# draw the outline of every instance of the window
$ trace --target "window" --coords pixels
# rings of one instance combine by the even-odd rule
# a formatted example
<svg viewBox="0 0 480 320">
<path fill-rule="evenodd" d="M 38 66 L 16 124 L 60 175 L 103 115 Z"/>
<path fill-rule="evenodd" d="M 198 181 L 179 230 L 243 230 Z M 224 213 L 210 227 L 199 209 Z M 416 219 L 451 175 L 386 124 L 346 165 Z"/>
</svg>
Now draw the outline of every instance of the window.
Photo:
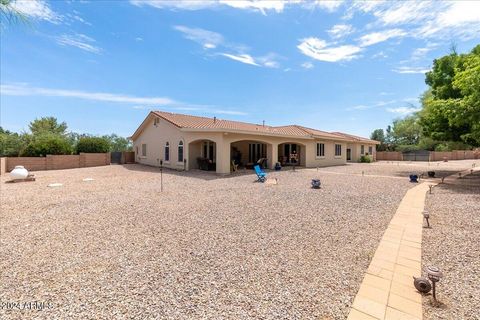
<svg viewBox="0 0 480 320">
<path fill-rule="evenodd" d="M 335 144 L 335 156 L 341 156 L 342 154 L 342 148 L 341 144 Z"/>
<path fill-rule="evenodd" d="M 169 142 L 166 142 L 164 149 L 164 158 L 165 162 L 168 162 L 169 160 Z"/>
<path fill-rule="evenodd" d="M 178 162 L 183 162 L 184 160 L 184 148 L 183 141 L 180 141 L 178 145 Z"/>
<path fill-rule="evenodd" d="M 325 145 L 322 143 L 317 143 L 316 156 L 319 157 L 324 157 L 325 155 Z"/>
<path fill-rule="evenodd" d="M 147 146 L 146 144 L 142 144 L 142 156 L 145 157 L 146 157 L 147 153 Z"/>
<path fill-rule="evenodd" d="M 370 145 L 368 151 L 369 149 L 369 154 L 372 155 L 373 153 L 373 147 L 371 146 Z"/>
<path fill-rule="evenodd" d="M 364 150 L 365 152 L 364 148 L 365 150 L 364 145 L 361 145 L 361 155 L 364 155 Z"/>
</svg>

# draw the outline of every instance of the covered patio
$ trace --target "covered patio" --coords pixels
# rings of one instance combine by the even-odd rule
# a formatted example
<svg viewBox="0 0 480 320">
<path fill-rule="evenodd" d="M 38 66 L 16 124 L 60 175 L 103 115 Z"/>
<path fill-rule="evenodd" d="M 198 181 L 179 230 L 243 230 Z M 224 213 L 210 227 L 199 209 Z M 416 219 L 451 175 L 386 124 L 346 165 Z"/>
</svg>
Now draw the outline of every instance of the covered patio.
<svg viewBox="0 0 480 320">
<path fill-rule="evenodd" d="M 197 140 L 189 143 L 188 149 L 189 151 L 189 169 L 196 169 L 208 171 L 216 171 L 216 153 L 217 149 L 216 142 L 211 140 L 203 139 L 201 140 Z"/>
</svg>

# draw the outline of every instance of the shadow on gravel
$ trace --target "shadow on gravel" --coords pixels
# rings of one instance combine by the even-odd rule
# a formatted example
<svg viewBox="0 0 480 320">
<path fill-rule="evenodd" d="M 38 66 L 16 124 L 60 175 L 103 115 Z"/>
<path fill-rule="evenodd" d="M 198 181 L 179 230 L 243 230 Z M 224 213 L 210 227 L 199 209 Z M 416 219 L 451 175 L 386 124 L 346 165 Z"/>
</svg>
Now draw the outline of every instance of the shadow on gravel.
<svg viewBox="0 0 480 320">
<path fill-rule="evenodd" d="M 460 178 L 437 185 L 435 188 L 447 190 L 451 192 L 462 194 L 476 194 L 480 196 L 480 172 L 478 171 L 474 173 L 464 176 Z"/>
<path fill-rule="evenodd" d="M 163 173 L 177 176 L 182 177 L 187 177 L 191 178 L 204 180 L 208 181 L 213 180 L 234 178 L 240 176 L 244 176 L 251 175 L 253 180 L 257 178 L 253 170 L 249 169 L 245 170 L 241 169 L 229 175 L 220 175 L 213 171 L 206 171 L 195 169 L 187 171 L 171 169 L 169 168 L 163 168 Z M 160 174 L 160 168 L 141 164 L 122 164 L 123 167 L 129 170 L 140 172 L 150 172 L 156 174 Z M 271 170 L 266 170 L 268 174 Z"/>
</svg>

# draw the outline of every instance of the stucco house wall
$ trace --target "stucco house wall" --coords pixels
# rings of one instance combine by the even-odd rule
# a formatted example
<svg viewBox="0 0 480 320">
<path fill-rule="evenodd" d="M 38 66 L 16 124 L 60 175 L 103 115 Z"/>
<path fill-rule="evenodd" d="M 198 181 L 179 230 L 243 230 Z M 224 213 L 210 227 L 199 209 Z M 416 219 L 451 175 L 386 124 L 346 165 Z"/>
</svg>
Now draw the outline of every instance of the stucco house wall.
<svg viewBox="0 0 480 320">
<path fill-rule="evenodd" d="M 179 170 L 197 168 L 197 159 L 202 153 L 202 142 L 207 140 L 214 142 L 216 151 L 215 160 L 217 173 L 226 174 L 230 173 L 231 167 L 231 146 L 237 146 L 242 154 L 242 162 L 246 163 L 248 158 L 248 143 L 255 142 L 267 144 L 266 154 L 268 167 L 273 169 L 279 158 L 279 146 L 285 143 L 294 143 L 300 145 L 300 165 L 307 167 L 320 167 L 346 164 L 347 147 L 352 149 L 352 161 L 359 161 L 361 145 L 365 145 L 365 154 L 368 150 L 371 145 L 375 151 L 375 145 L 362 142 L 357 142 L 346 141 L 340 137 L 339 140 L 314 138 L 310 136 L 279 136 L 274 134 L 262 133 L 223 132 L 215 129 L 181 128 L 162 118 L 147 117 L 133 140 L 136 162 L 156 167 L 162 159 L 164 167 Z M 325 156 L 317 157 L 317 143 L 323 143 L 325 147 Z M 186 162 L 178 161 L 178 148 L 183 141 L 183 155 Z M 335 144 L 341 145 L 341 155 L 335 156 Z M 169 160 L 165 160 L 165 148 L 167 141 L 169 145 Z M 142 144 L 146 144 L 146 156 L 142 154 Z"/>
</svg>

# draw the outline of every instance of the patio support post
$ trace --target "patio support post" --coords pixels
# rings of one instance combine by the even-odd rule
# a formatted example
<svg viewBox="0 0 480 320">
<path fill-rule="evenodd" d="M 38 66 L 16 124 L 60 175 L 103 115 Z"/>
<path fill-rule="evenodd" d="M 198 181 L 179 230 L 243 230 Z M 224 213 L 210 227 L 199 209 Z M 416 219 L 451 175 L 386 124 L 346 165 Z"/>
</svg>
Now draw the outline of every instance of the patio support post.
<svg viewBox="0 0 480 320">
<path fill-rule="evenodd" d="M 223 138 L 218 140 L 216 146 L 216 173 L 219 174 L 225 175 L 226 174 L 230 174 L 230 143 L 227 139 Z"/>
<path fill-rule="evenodd" d="M 274 143 L 270 144 L 267 144 L 267 152 L 268 164 L 268 168 L 273 169 L 275 168 L 275 163 L 278 162 L 278 143 Z"/>
</svg>

